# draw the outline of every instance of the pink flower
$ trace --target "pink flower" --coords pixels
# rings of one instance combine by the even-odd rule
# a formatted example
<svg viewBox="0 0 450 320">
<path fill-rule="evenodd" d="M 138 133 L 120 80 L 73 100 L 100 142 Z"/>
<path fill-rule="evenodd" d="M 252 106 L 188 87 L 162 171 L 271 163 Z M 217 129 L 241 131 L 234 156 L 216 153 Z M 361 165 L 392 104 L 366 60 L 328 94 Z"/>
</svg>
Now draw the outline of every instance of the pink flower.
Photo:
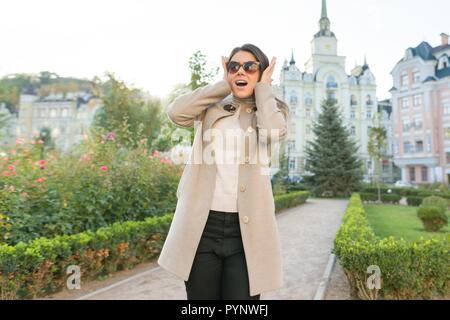
<svg viewBox="0 0 450 320">
<path fill-rule="evenodd" d="M 46 179 L 43 177 L 39 177 L 41 178 L 37 178 L 36 181 L 40 183 L 44 182 Z"/>
<path fill-rule="evenodd" d="M 11 174 L 10 172 L 6 171 L 4 173 L 3 171 L 3 176 L 9 177 Z"/>
<path fill-rule="evenodd" d="M 169 158 L 162 158 L 160 161 L 160 163 L 166 164 L 170 164 L 171 166 L 172 162 Z"/>
<path fill-rule="evenodd" d="M 15 149 L 13 149 L 12 151 L 11 149 L 11 154 L 13 155 L 17 155 L 15 154 L 17 153 Z"/>
<path fill-rule="evenodd" d="M 16 139 L 16 144 L 19 145 L 23 144 L 23 140 L 21 139 Z"/>
<path fill-rule="evenodd" d="M 103 171 L 107 171 L 108 169 L 108 167 L 106 166 L 102 166 L 99 168 Z"/>
<path fill-rule="evenodd" d="M 91 156 L 88 154 L 83 154 L 80 158 L 81 161 L 89 162 L 91 160 Z"/>
<path fill-rule="evenodd" d="M 37 142 L 39 144 L 43 144 L 45 142 L 41 139 Z"/>
<path fill-rule="evenodd" d="M 160 152 L 158 150 L 154 150 L 152 154 L 153 157 L 160 157 Z"/>
<path fill-rule="evenodd" d="M 11 165 L 9 167 L 8 165 L 8 170 L 13 171 L 15 170 L 15 166 Z"/>
<path fill-rule="evenodd" d="M 46 161 L 44 160 L 39 160 L 38 163 L 40 166 L 44 166 L 46 163 Z"/>
<path fill-rule="evenodd" d="M 106 137 L 106 140 L 109 140 L 114 141 L 116 137 L 116 134 L 113 132 L 109 132 Z"/>
</svg>

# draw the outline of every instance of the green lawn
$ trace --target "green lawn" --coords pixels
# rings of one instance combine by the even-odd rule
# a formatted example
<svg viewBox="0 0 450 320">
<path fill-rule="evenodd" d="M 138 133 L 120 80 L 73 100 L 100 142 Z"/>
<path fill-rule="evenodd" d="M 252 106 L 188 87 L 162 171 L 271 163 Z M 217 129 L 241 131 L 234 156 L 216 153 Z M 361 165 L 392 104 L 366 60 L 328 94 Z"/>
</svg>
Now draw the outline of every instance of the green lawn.
<svg viewBox="0 0 450 320">
<path fill-rule="evenodd" d="M 369 221 L 376 235 L 383 238 L 390 236 L 401 237 L 409 241 L 413 241 L 421 237 L 429 237 L 437 235 L 444 235 L 449 233 L 450 229 L 448 225 L 440 230 L 439 232 L 429 232 L 425 231 L 421 221 L 417 216 L 417 207 L 394 205 L 365 205 L 364 207 Z"/>
</svg>

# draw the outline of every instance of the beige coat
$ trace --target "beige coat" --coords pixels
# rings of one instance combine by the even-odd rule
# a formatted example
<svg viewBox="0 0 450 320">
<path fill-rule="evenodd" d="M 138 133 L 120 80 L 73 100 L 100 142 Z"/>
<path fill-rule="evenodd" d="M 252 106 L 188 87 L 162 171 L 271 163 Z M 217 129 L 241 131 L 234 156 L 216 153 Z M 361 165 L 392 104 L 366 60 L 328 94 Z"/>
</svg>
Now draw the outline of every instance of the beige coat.
<svg viewBox="0 0 450 320">
<path fill-rule="evenodd" d="M 249 138 L 245 140 L 245 153 L 243 162 L 239 165 L 239 180 L 238 207 L 242 239 L 248 268 L 250 292 L 251 296 L 279 288 L 283 285 L 283 280 L 280 241 L 275 216 L 275 210 L 270 177 L 267 172 L 268 165 L 254 160 L 258 153 L 258 147 L 278 145 L 276 136 L 271 136 L 268 140 L 265 129 L 279 129 L 279 141 L 286 137 L 289 112 L 286 105 L 276 101 L 270 84 L 258 83 L 255 89 L 256 107 L 248 105 L 240 105 L 238 109 L 241 128 Z M 206 86 L 179 97 L 167 107 L 167 114 L 174 123 L 184 127 L 193 127 L 196 120 L 196 131 L 190 159 L 186 165 L 179 183 L 177 193 L 178 200 L 172 223 L 158 261 L 157 262 L 163 268 L 187 282 L 201 236 L 207 220 L 215 186 L 216 165 L 210 161 L 202 161 L 202 157 L 210 148 L 210 141 L 205 134 L 218 119 L 232 115 L 228 108 L 232 101 L 231 89 L 227 81 L 222 80 L 214 84 Z"/>
</svg>

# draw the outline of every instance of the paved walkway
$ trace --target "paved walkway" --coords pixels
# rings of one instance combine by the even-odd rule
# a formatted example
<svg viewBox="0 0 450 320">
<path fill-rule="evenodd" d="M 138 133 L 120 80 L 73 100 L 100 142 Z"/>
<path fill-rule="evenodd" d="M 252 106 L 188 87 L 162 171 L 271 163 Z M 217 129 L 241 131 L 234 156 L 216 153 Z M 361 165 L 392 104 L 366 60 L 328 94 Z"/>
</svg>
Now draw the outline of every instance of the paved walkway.
<svg viewBox="0 0 450 320">
<path fill-rule="evenodd" d="M 347 200 L 322 199 L 308 199 L 307 203 L 297 207 L 289 209 L 277 215 L 279 230 L 282 243 L 285 286 L 279 290 L 260 295 L 262 299 L 279 299 L 294 300 L 313 299 L 322 278 L 333 245 L 333 241 L 348 202 Z M 139 266 L 132 270 L 121 272 L 109 279 L 101 282 L 97 281 L 82 285 L 82 290 L 72 291 L 65 291 L 48 297 L 48 299 L 130 299 L 137 300 L 141 299 L 152 300 L 186 299 L 184 282 L 159 267 L 154 262 Z"/>
</svg>

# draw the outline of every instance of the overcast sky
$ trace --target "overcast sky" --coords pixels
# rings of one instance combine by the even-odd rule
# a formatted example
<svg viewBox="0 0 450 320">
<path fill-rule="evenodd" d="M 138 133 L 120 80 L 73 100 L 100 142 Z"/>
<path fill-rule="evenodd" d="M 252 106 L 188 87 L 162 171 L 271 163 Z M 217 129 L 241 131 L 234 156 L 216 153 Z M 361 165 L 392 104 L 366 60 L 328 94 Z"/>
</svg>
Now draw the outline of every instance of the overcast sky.
<svg viewBox="0 0 450 320">
<path fill-rule="evenodd" d="M 233 47 L 249 42 L 259 46 L 270 58 L 275 56 L 279 59 L 275 71 L 274 83 L 278 83 L 281 66 L 285 58 L 289 59 L 293 48 L 297 65 L 302 72 L 311 51 L 310 42 L 317 31 L 321 8 L 321 0 L 295 0 L 257 1 L 229 0 L 225 1 L 209 0 L 193 0 L 187 1 L 165 0 L 155 1 L 132 0 L 0 0 L 0 76 L 12 73 L 35 73 L 45 70 L 55 72 L 62 76 L 89 78 L 111 71 L 128 83 L 162 97 L 168 93 L 175 84 L 189 82 L 188 58 L 198 49 L 206 55 L 210 67 L 220 67 L 221 55 L 228 55 Z M 408 47 L 417 45 L 424 40 L 435 46 L 440 45 L 440 32 L 450 33 L 450 0 L 328 0 L 328 15 L 331 21 L 331 28 L 338 40 L 338 54 L 347 57 L 347 74 L 354 66 L 356 61 L 361 64 L 365 56 L 378 82 L 378 99 L 388 98 L 392 82 L 390 72 Z"/>
</svg>

